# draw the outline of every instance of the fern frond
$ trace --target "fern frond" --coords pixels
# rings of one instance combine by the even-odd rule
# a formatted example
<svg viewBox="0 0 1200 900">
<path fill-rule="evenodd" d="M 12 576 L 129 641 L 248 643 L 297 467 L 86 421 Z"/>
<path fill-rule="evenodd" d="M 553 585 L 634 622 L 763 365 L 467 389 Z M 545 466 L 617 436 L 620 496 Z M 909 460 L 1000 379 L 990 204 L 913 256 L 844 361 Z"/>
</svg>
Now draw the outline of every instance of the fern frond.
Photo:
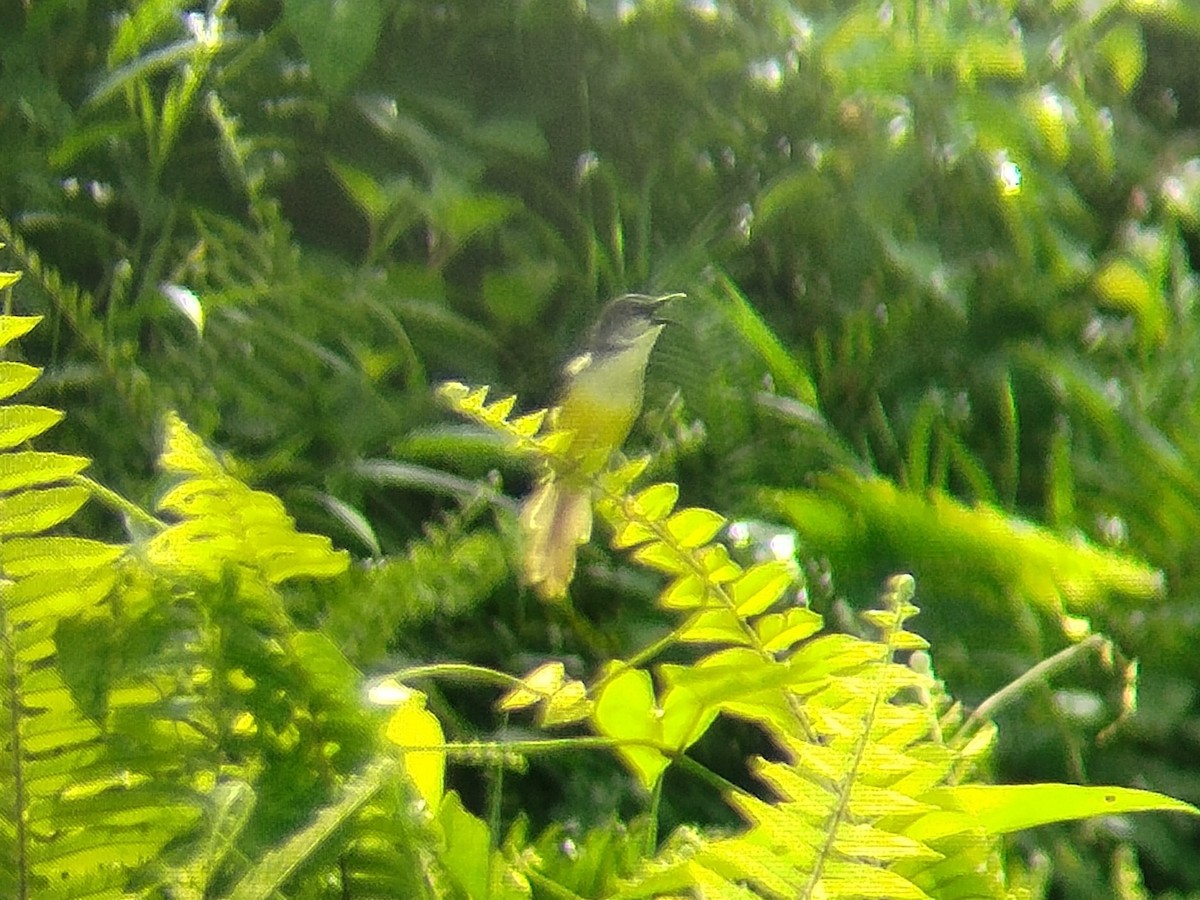
<svg viewBox="0 0 1200 900">
<path fill-rule="evenodd" d="M 0 215 L 0 239 L 44 292 L 58 312 L 104 366 L 108 376 L 115 376 L 117 369 L 112 360 L 113 355 L 101 321 L 95 314 L 96 299 L 77 286 L 67 283 L 55 269 L 43 263 L 38 253 L 28 246 L 18 232 L 4 217 Z"/>
<path fill-rule="evenodd" d="M 382 760 L 369 766 L 362 772 L 347 780 L 335 801 L 319 811 L 311 823 L 291 836 L 287 841 L 264 856 L 239 882 L 234 890 L 229 894 L 230 900 L 248 900 L 272 895 L 293 875 L 298 867 L 311 857 L 315 849 L 334 831 L 345 826 L 351 817 L 389 783 L 396 767 L 395 760 Z"/>
<path fill-rule="evenodd" d="M 924 898 L 929 895 L 910 876 L 944 859 L 921 827 L 938 808 L 921 797 L 950 776 L 955 755 L 933 740 L 934 714 L 918 697 L 927 696 L 930 678 L 892 660 L 895 653 L 924 644 L 903 625 L 916 609 L 911 606 L 912 580 L 906 576 L 893 580 L 885 599 L 887 610 L 870 618 L 884 632 L 877 643 L 841 635 L 824 635 L 799 644 L 785 660 L 774 662 L 747 646 L 718 651 L 693 666 L 662 667 L 664 719 L 669 715 L 675 692 L 686 692 L 692 705 L 701 697 L 708 720 L 717 710 L 757 722 L 770 733 L 786 757 L 781 761 L 756 760 L 751 769 L 776 798 L 772 802 L 732 788 L 726 798 L 748 824 L 744 833 L 702 844 L 682 856 L 674 849 L 627 886 L 621 897 L 647 896 L 643 891 L 652 884 L 655 892 L 703 882 L 732 897 L 749 885 L 757 897 L 851 897 Z M 954 835 L 972 830 L 963 816 Z M 802 719 L 797 719 L 796 702 L 802 706 Z"/>
<path fill-rule="evenodd" d="M 511 396 L 487 404 L 489 389 L 485 387 L 473 389 L 459 382 L 445 382 L 438 387 L 437 395 L 459 414 L 506 438 L 517 453 L 535 456 L 544 460 L 561 457 L 570 441 L 570 433 L 554 429 L 552 411 L 543 409 L 510 420 L 510 416 L 517 397 Z"/>
<path fill-rule="evenodd" d="M 210 581 L 218 581 L 227 565 L 237 566 L 273 585 L 300 576 L 325 577 L 342 573 L 350 563 L 346 551 L 335 551 L 327 537 L 298 532 L 281 502 L 275 496 L 253 490 L 227 473 L 217 459 L 176 415 L 167 416 L 165 448 L 160 461 L 166 471 L 183 479 L 158 502 L 159 510 L 177 515 L 181 520 L 151 539 L 145 551 L 152 563 L 168 571 L 198 575 Z"/>
<path fill-rule="evenodd" d="M 503 540 L 491 528 L 472 527 L 477 512 L 469 507 L 425 528 L 426 534 L 408 544 L 405 553 L 353 567 L 336 585 L 340 602 L 326 610 L 323 628 L 360 665 L 368 665 L 386 654 L 388 641 L 400 631 L 409 630 L 439 614 L 455 617 L 469 616 L 507 576 L 508 566 Z"/>
<path fill-rule="evenodd" d="M 939 715 L 941 688 L 926 667 L 899 663 L 900 654 L 922 657 L 928 644 L 906 626 L 917 612 L 911 575 L 890 580 L 880 610 L 864 613 L 864 623 L 880 632 L 875 641 L 824 632 L 820 615 L 784 601 L 798 574 L 791 562 L 769 561 L 742 567 L 723 544 L 714 541 L 727 522 L 710 509 L 678 508 L 679 488 L 666 482 L 633 491 L 647 461 L 634 459 L 598 473 L 593 484 L 596 510 L 613 532 L 613 545 L 670 580 L 658 599 L 661 607 L 684 618 L 676 630 L 630 660 L 609 663 L 591 688 L 591 721 L 597 732 L 616 741 L 616 751 L 646 790 L 656 789 L 664 772 L 698 740 L 720 714 L 740 718 L 764 730 L 783 758 L 750 763 L 768 798 L 728 785 L 725 798 L 746 824 L 744 832 L 709 840 L 684 830 L 611 897 L 681 896 L 700 889 L 705 896 L 789 898 L 1004 898 L 1006 893 L 998 836 L 1012 822 L 1021 798 L 1006 790 L 955 786 L 987 752 L 994 728 L 957 743 L 951 734 L 961 722 L 956 706 Z M 555 468 L 554 451 L 511 427 L 512 397 L 488 406 L 485 393 L 454 384 L 444 389 L 455 407 Z M 1020 818 L 1026 825 L 1099 812 L 1102 808 L 1092 794 L 1060 793 L 1045 784 L 1037 794 L 1039 809 Z M 558 668 L 543 666 L 503 701 L 507 709 L 551 702 L 565 681 Z M 652 675 L 644 666 L 660 652 L 676 644 L 701 645 L 708 650 L 691 664 L 661 663 Z M 1106 801 L 1130 809 L 1181 809 L 1177 802 L 1108 789 Z"/>
<path fill-rule="evenodd" d="M 853 538 L 839 540 L 844 552 L 915 560 L 956 559 L 969 576 L 945 590 L 966 594 L 971 589 L 1009 601 L 1017 597 L 1061 618 L 1067 613 L 1092 613 L 1114 595 L 1146 601 L 1162 595 L 1164 586 L 1162 573 L 1130 556 L 1083 542 L 1071 542 L 1046 529 L 1007 515 L 988 505 L 968 506 L 947 495 L 932 491 L 929 496 L 899 489 L 886 479 L 836 471 L 819 477 L 817 490 L 763 491 L 762 503 L 782 516 L 813 544 L 831 543 L 832 534 L 825 530 L 830 522 L 848 523 L 834 527 Z"/>
<path fill-rule="evenodd" d="M 86 458 L 25 449 L 13 450 L 39 436 L 63 418 L 61 412 L 43 407 L 13 404 L 0 407 L 0 525 L 0 739 L 6 760 L 0 772 L 0 896 L 119 896 L 126 868 L 148 861 L 196 818 L 196 806 L 184 797 L 151 784 L 138 769 L 115 764 L 103 753 L 101 724 L 83 712 L 64 673 L 96 648 L 70 644 L 71 624 L 81 615 L 92 614 L 117 584 L 125 548 L 48 532 L 68 519 L 88 500 L 88 489 L 70 480 L 89 464 Z M 6 399 L 34 382 L 40 370 L 14 362 L 0 362 L 0 396 Z M 0 316 L 0 347 L 31 330 L 40 318 Z"/>
</svg>

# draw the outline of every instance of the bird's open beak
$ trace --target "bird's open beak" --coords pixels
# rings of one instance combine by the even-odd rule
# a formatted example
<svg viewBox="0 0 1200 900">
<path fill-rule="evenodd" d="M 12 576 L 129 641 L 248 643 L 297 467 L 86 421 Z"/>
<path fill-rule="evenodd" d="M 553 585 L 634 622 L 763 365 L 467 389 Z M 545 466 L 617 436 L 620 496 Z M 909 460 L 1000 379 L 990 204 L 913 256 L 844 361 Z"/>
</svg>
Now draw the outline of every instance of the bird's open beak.
<svg viewBox="0 0 1200 900">
<path fill-rule="evenodd" d="M 674 301 L 682 299 L 686 299 L 686 294 L 681 292 L 677 292 L 659 296 L 655 298 L 657 305 L 653 313 L 652 318 L 655 323 L 662 324 L 667 324 L 677 321 L 665 315 L 666 308 Z"/>
</svg>

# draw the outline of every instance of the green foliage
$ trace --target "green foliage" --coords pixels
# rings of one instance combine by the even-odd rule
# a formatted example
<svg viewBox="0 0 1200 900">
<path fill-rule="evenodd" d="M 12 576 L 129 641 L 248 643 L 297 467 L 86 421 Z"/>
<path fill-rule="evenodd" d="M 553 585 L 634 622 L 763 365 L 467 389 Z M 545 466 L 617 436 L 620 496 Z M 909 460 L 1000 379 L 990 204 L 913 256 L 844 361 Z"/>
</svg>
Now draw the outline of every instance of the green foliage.
<svg viewBox="0 0 1200 900">
<path fill-rule="evenodd" d="M 647 792 L 658 792 L 667 767 L 687 763 L 686 753 L 722 714 L 747 720 L 767 732 L 783 760 L 754 759 L 750 772 L 770 789 L 766 798 L 725 783 L 722 794 L 748 826 L 736 835 L 712 838 L 685 828 L 607 896 L 628 898 L 673 895 L 698 889 L 724 896 L 801 897 L 1010 897 L 997 836 L 1040 824 L 1105 812 L 1194 808 L 1147 792 L 1054 785 L 1007 787 L 974 784 L 994 735 L 972 730 L 926 670 L 901 664 L 896 657 L 926 651 L 927 641 L 906 629 L 915 584 L 909 575 L 892 578 L 879 609 L 863 617 L 880 634 L 873 640 L 824 632 L 820 615 L 784 600 L 797 575 L 784 561 L 771 560 L 743 569 L 714 538 L 725 523 L 723 517 L 703 508 L 676 509 L 679 486 L 663 482 L 633 493 L 630 483 L 647 468 L 645 459 L 604 471 L 595 483 L 597 510 L 613 531 L 613 545 L 630 551 L 634 560 L 669 577 L 658 603 L 684 620 L 670 634 L 626 660 L 613 661 L 586 690 L 564 679 L 561 667 L 541 666 L 504 699 L 502 708 L 516 710 L 539 704 L 542 725 L 560 725 L 588 715 L 597 733 L 613 740 L 616 751 Z M 457 411 L 504 435 L 518 452 L 537 453 L 551 466 L 570 464 L 569 439 L 542 410 L 510 420 L 515 398 L 486 403 L 486 392 L 450 382 L 439 392 Z M 659 662 L 652 675 L 646 663 L 680 644 L 705 648 L 685 664 Z"/>
<path fill-rule="evenodd" d="M 883 479 L 864 480 L 844 472 L 822 477 L 816 490 L 764 492 L 763 503 L 791 523 L 809 546 L 819 546 L 836 559 L 838 570 L 852 571 L 889 558 L 908 561 L 919 575 L 929 571 L 931 580 L 959 577 L 961 582 L 935 585 L 939 593 L 965 598 L 985 609 L 1012 603 L 1029 604 L 1061 619 L 1066 613 L 1091 614 L 1113 600 L 1140 604 L 1162 596 L 1162 574 L 1145 564 L 1109 550 L 1063 540 L 1043 528 L 1008 517 L 989 506 L 968 507 L 932 490 L 925 497 L 902 491 Z M 939 574 L 938 561 L 953 557 L 963 563 L 961 571 Z"/>
<path fill-rule="evenodd" d="M 293 628 L 323 633 L 356 667 L 466 658 L 521 672 L 558 657 L 568 665 L 539 713 L 547 724 L 579 714 L 580 672 L 637 652 L 681 614 L 655 605 L 656 576 L 597 547 L 584 547 L 571 620 L 532 610 L 513 588 L 511 500 L 527 476 L 496 432 L 445 425 L 428 388 L 448 376 L 544 399 L 597 304 L 624 290 L 687 289 L 690 299 L 658 345 L 636 442 L 654 447 L 653 476 L 754 535 L 729 555 L 746 572 L 772 541 L 793 539 L 812 610 L 841 625 L 892 571 L 914 572 L 922 590 L 920 629 L 956 695 L 975 703 L 1090 630 L 1112 634 L 1141 665 L 1140 699 L 1104 666 L 1078 670 L 1007 713 L 994 764 L 1007 780 L 1137 783 L 1200 802 L 1191 746 L 1200 720 L 1196 548 L 1200 511 L 1195 248 L 1200 237 L 1200 83 L 1195 70 L 1200 19 L 1187 3 L 590 2 L 555 0 L 214 3 L 42 0 L 0 7 L 0 238 L 26 277 L 13 307 L 47 318 L 22 344 L 47 371 L 27 388 L 28 405 L 71 412 L 55 429 L 61 469 L 17 446 L 8 465 L 58 479 L 25 488 L 63 514 L 87 490 L 99 499 L 37 537 L 88 558 L 81 534 L 121 548 L 118 610 L 66 613 L 54 633 L 95 653 L 52 654 L 74 701 L 90 721 L 139 720 L 146 760 L 171 761 L 164 733 L 186 707 L 205 725 L 210 774 L 233 758 L 222 801 L 200 784 L 214 856 L 200 868 L 232 883 L 234 821 L 255 855 L 295 823 L 268 824 L 261 795 L 304 818 L 367 753 L 347 675 L 337 712 L 322 707 L 298 658 L 329 656 L 287 636 Z M 1192 825 L 1148 817 L 1076 831 L 1043 829 L 1022 839 L 1039 878 L 1069 900 L 1131 887 L 1137 867 L 1150 895 L 1200 891 Z M 172 412 L 229 455 L 226 482 L 207 469 L 204 489 L 263 513 L 282 558 L 223 536 L 256 526 L 226 514 L 213 534 L 194 516 L 172 524 L 194 571 L 152 554 L 171 549 L 148 508 L 172 477 L 154 469 L 155 438 Z M 548 787 L 525 807 L 536 827 L 585 819 L 573 843 L 615 860 L 639 841 L 616 827 L 637 793 L 600 768 L 572 771 L 533 758 L 531 780 Z M 422 875 L 372 891 L 413 897 L 447 884 L 382 834 L 401 798 L 385 787 L 328 835 L 375 823 L 362 844 Z M 309 552 L 342 566 L 310 541 L 295 544 L 273 494 L 300 524 L 365 557 L 331 579 L 272 581 Z M 717 721 L 691 749 L 719 772 L 740 771 L 758 733 Z M 726 805 L 689 806 L 674 795 L 661 807 L 662 821 L 728 822 Z M 321 716 L 339 722 L 337 766 L 306 745 Z M 493 728 L 487 703 L 462 702 L 454 730 L 472 737 Z M 210 686 L 235 669 L 253 673 L 254 691 Z M 253 737 L 227 724 L 246 712 L 275 735 Z M 4 511 L 31 529 L 48 520 L 18 505 Z M 686 535 L 717 520 L 691 513 L 675 524 Z M 696 632 L 730 639 L 727 618 Z M 46 615 L 80 601 L 57 593 Z M 674 558 L 650 540 L 649 562 Z M 645 500 L 676 503 L 666 488 Z"/>
<path fill-rule="evenodd" d="M 55 409 L 8 403 L 3 409 L 4 583 L 0 615 L 4 682 L 2 726 L 6 760 L 0 794 L 5 798 L 0 856 L 6 897 L 122 896 L 135 884 L 158 885 L 178 896 L 203 896 L 208 886 L 229 880 L 233 861 L 279 840 L 329 797 L 335 785 L 367 756 L 375 726 L 359 702 L 360 678 L 326 639 L 290 625 L 277 585 L 299 577 L 327 577 L 344 570 L 348 560 L 323 538 L 299 533 L 274 497 L 250 490 L 229 475 L 177 417 L 166 420 L 163 472 L 177 482 L 161 499 L 159 509 L 178 518 L 168 526 L 79 475 L 87 459 L 19 448 L 63 418 Z M 92 495 L 115 505 L 153 535 L 124 547 L 55 532 Z M 1 364 L 6 398 L 31 385 L 39 371 L 18 361 Z M 5 345 L 32 329 L 38 318 L 5 316 L 0 323 Z"/>
<path fill-rule="evenodd" d="M 92 889 L 114 888 L 121 874 L 119 867 L 151 859 L 174 835 L 194 824 L 198 810 L 186 798 L 144 783 L 140 770 L 128 771 L 112 763 L 97 745 L 102 730 L 76 706 L 61 668 L 55 665 L 59 652 L 55 638 L 61 626 L 78 615 L 92 612 L 119 580 L 116 562 L 125 552 L 121 547 L 45 533 L 72 515 L 88 498 L 88 490 L 71 479 L 88 464 L 86 459 L 17 448 L 60 421 L 62 414 L 48 408 L 7 402 L 0 420 L 4 478 L 3 602 L 0 606 L 0 657 L 5 675 L 0 718 L 0 740 L 6 756 L 0 788 L 4 800 L 0 887 L 7 896 L 26 897 L 32 891 L 79 877 Z M 39 370 L 19 362 L 4 361 L 4 401 L 36 380 Z M 5 316 L 0 323 L 3 347 L 32 329 L 40 318 Z M 111 809 L 111 795 L 122 796 L 122 809 Z M 6 272 L 0 281 L 5 287 L 17 279 Z"/>
<path fill-rule="evenodd" d="M 0 417 L 5 529 L 0 617 L 5 806 L 0 851 L 11 897 L 125 896 L 133 889 L 180 896 L 398 896 L 531 897 L 533 885 L 591 884 L 596 896 L 639 897 L 698 888 L 770 896 L 1006 896 L 995 836 L 1030 825 L 1097 814 L 1193 807 L 1147 792 L 1047 785 L 1011 790 L 969 784 L 991 734 L 972 739 L 930 675 L 895 658 L 928 645 L 903 625 L 914 613 L 911 577 L 894 579 L 881 610 L 866 617 L 879 639 L 823 634 L 819 615 L 779 602 L 793 584 L 795 571 L 776 561 L 742 568 L 714 538 L 725 521 L 711 510 L 677 509 L 678 487 L 666 482 L 632 493 L 646 461 L 622 465 L 597 477 L 598 509 L 634 560 L 672 576 L 661 605 L 685 618 L 669 637 L 604 668 L 590 687 L 565 678 L 562 666 L 543 666 L 508 693 L 501 706 L 511 712 L 540 704 L 544 728 L 588 721 L 646 789 L 655 790 L 722 713 L 751 721 L 771 736 L 784 759 L 753 761 L 752 773 L 769 788 L 762 797 L 694 768 L 747 823 L 744 831 L 720 837 L 685 828 L 658 848 L 589 842 L 579 871 L 542 863 L 518 822 L 503 843 L 444 786 L 446 753 L 536 754 L 563 748 L 583 739 L 448 745 L 422 694 L 394 685 L 396 708 L 386 723 L 363 708 L 363 678 L 323 634 L 296 628 L 279 592 L 288 581 L 337 577 L 349 562 L 327 539 L 299 532 L 277 498 L 244 486 L 174 414 L 165 419 L 160 467 L 170 483 L 156 505 L 168 525 L 79 474 L 87 459 L 15 448 L 40 435 L 63 417 L 49 408 L 9 403 Z M 568 443 L 542 412 L 510 420 L 514 399 L 486 405 L 485 395 L 452 383 L 441 394 L 458 409 L 551 464 Z M 93 495 L 120 510 L 148 534 L 123 547 L 51 533 Z M 646 664 L 673 645 L 717 648 L 688 664 L 659 664 L 660 696 Z M 34 384 L 38 370 L 8 361 L 0 369 L 7 397 Z M 5 345 L 32 330 L 37 318 L 0 317 Z M 596 869 L 611 851 L 613 869 Z"/>
<path fill-rule="evenodd" d="M 507 578 L 506 546 L 493 530 L 482 528 L 467 528 L 465 519 L 457 518 L 446 526 L 431 525 L 425 538 L 414 541 L 403 554 L 357 566 L 348 576 L 332 583 L 319 607 L 323 630 L 362 665 L 370 665 L 384 657 L 397 632 L 412 630 L 440 615 L 463 618 L 479 608 Z"/>
</svg>

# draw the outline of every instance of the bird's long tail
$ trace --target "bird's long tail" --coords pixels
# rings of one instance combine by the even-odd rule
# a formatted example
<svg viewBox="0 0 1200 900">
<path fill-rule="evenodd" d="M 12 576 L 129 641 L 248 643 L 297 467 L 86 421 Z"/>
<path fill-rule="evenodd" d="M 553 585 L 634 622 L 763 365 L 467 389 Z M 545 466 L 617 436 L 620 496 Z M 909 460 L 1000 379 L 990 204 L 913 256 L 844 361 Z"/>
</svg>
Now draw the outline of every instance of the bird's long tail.
<svg viewBox="0 0 1200 900">
<path fill-rule="evenodd" d="M 575 572 L 577 547 L 590 541 L 592 526 L 591 499 L 588 492 L 562 483 L 551 476 L 537 486 L 523 504 L 519 520 L 523 541 L 522 558 L 524 579 L 544 601 L 558 602 L 564 598 Z"/>
</svg>

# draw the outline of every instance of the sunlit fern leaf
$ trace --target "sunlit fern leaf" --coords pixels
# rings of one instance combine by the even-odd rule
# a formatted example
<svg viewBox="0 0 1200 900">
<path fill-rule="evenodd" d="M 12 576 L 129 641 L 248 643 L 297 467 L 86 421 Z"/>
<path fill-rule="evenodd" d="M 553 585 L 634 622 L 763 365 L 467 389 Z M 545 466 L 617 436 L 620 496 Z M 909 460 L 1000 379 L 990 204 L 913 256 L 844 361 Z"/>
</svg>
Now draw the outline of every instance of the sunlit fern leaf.
<svg viewBox="0 0 1200 900">
<path fill-rule="evenodd" d="M 692 666 L 662 667 L 661 677 L 669 687 L 663 699 L 663 718 L 669 718 L 674 693 L 686 688 L 688 702 L 760 723 L 784 754 L 783 761 L 757 760 L 751 769 L 774 796 L 770 801 L 735 790 L 726 799 L 748 824 L 743 833 L 705 843 L 684 861 L 654 869 L 649 881 L 660 891 L 669 883 L 668 870 L 678 877 L 674 890 L 701 879 L 736 891 L 748 886 L 761 897 L 836 897 L 923 898 L 930 896 L 907 875 L 945 859 L 943 851 L 930 845 L 916 826 L 939 807 L 920 798 L 950 775 L 955 756 L 934 740 L 934 713 L 918 699 L 929 678 L 891 660 L 896 648 L 911 644 L 902 623 L 914 610 L 907 602 L 912 580 L 899 579 L 888 594 L 888 617 L 876 617 L 884 632 L 879 643 L 833 634 L 802 643 L 784 663 L 748 647 L 720 650 Z M 959 850 L 985 858 L 994 851 L 983 835 Z M 958 819 L 957 835 L 973 835 L 966 818 Z M 621 896 L 641 896 L 633 887 Z"/>
<path fill-rule="evenodd" d="M 159 504 L 159 510 L 177 515 L 181 520 L 151 539 L 146 550 L 150 562 L 166 570 L 195 574 L 212 581 L 218 580 L 226 567 L 233 564 L 273 585 L 298 576 L 320 577 L 340 574 L 350 561 L 345 551 L 335 551 L 326 537 L 298 532 L 282 503 L 272 495 L 253 490 L 227 473 L 218 460 L 175 414 L 167 417 L 165 447 L 160 461 L 167 472 L 184 478 L 164 495 Z"/>
<path fill-rule="evenodd" d="M 128 869 L 152 859 L 198 816 L 196 806 L 183 797 L 152 787 L 136 770 L 108 759 L 101 744 L 103 725 L 84 713 L 64 676 L 64 664 L 96 651 L 95 644 L 62 643 L 70 622 L 97 609 L 117 583 L 124 548 L 82 538 L 44 533 L 66 521 L 90 497 L 87 487 L 69 481 L 89 464 L 86 458 L 12 447 L 25 445 L 62 419 L 60 411 L 17 403 L 0 408 L 0 502 L 0 661 L 4 674 L 0 681 L 0 743 L 5 759 L 0 768 L 0 897 L 120 897 Z M 0 363 L 1 392 L 6 398 L 33 383 L 39 370 L 15 363 Z M 4 316 L 0 318 L 0 347 L 29 331 L 39 320 L 35 317 Z"/>
<path fill-rule="evenodd" d="M 488 387 L 473 389 L 458 382 L 446 382 L 438 386 L 437 395 L 448 405 L 457 412 L 505 438 L 516 453 L 535 457 L 551 468 L 575 465 L 577 461 L 566 455 L 572 439 L 572 432 L 556 428 L 554 410 L 537 410 L 514 419 L 509 418 L 516 401 L 514 395 L 490 404 L 486 403 Z"/>
</svg>

